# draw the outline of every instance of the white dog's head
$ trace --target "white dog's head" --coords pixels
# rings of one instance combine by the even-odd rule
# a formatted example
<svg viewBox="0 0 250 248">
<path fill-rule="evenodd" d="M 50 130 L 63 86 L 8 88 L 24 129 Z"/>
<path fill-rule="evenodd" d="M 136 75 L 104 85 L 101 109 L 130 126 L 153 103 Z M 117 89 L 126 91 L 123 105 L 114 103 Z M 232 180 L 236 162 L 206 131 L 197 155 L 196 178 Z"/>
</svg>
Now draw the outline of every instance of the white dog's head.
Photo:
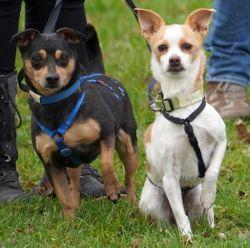
<svg viewBox="0 0 250 248">
<path fill-rule="evenodd" d="M 150 10 L 141 9 L 137 9 L 138 13 L 139 21 L 142 31 L 142 32 L 150 47 L 152 52 L 152 59 L 151 63 L 154 76 L 162 78 L 184 78 L 191 74 L 197 74 L 201 71 L 203 71 L 204 65 L 203 41 L 208 29 L 214 9 L 200 9 L 196 10 L 189 15 L 183 25 L 166 25 L 163 19 L 156 13 Z"/>
</svg>

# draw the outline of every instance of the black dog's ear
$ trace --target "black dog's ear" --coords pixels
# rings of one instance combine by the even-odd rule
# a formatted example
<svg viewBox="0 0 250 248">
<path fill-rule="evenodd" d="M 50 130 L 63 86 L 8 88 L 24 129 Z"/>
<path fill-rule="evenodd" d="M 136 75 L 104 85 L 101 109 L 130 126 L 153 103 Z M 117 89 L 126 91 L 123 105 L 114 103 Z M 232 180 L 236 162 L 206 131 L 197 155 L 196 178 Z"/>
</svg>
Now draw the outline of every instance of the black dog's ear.
<svg viewBox="0 0 250 248">
<path fill-rule="evenodd" d="M 87 38 L 84 34 L 75 30 L 65 27 L 64 28 L 60 28 L 60 29 L 56 31 L 56 33 L 63 37 L 68 43 L 73 44 L 79 44 L 81 40 L 86 40 Z"/>
<path fill-rule="evenodd" d="M 16 34 L 12 36 L 11 42 L 14 41 L 16 41 L 19 48 L 20 49 L 24 48 L 30 45 L 30 43 L 41 33 L 37 30 L 33 29 L 28 29 L 24 31 Z"/>
</svg>

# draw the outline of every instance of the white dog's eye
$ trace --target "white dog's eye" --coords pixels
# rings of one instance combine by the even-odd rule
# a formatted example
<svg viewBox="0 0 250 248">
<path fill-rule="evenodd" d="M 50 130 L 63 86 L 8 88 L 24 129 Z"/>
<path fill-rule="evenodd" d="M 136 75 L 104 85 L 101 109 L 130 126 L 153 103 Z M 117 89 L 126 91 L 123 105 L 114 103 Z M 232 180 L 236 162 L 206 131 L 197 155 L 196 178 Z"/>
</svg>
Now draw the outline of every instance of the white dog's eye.
<svg viewBox="0 0 250 248">
<path fill-rule="evenodd" d="M 168 50 L 168 46 L 165 44 L 160 45 L 158 47 L 158 51 L 162 53 L 162 52 L 166 52 Z"/>
<path fill-rule="evenodd" d="M 191 50 L 193 46 L 189 43 L 186 43 L 182 44 L 182 49 L 188 51 L 190 51 Z"/>
</svg>

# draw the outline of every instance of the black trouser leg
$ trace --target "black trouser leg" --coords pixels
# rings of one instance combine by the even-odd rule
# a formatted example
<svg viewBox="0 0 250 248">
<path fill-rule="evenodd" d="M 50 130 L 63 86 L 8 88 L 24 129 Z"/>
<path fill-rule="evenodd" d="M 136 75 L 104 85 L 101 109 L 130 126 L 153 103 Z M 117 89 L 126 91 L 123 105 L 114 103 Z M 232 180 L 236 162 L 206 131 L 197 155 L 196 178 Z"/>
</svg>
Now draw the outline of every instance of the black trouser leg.
<svg viewBox="0 0 250 248">
<path fill-rule="evenodd" d="M 0 0 L 0 202 L 7 202 L 16 198 L 22 194 L 22 190 L 19 182 L 19 178 L 16 169 L 16 161 L 18 156 L 16 144 L 15 121 L 15 112 L 13 105 L 15 101 L 16 91 L 16 79 L 14 71 L 15 69 L 15 63 L 16 47 L 14 43 L 10 43 L 11 38 L 18 30 L 18 25 L 21 6 L 21 0 Z"/>
<path fill-rule="evenodd" d="M 18 197 L 22 195 L 22 191 L 21 187 L 19 183 L 19 178 L 18 174 L 16 170 L 16 162 L 18 155 L 16 143 L 15 120 L 15 112 L 14 105 L 16 93 L 16 77 L 15 73 L 7 75 L 0 75 L 0 139 L 1 137 L 0 144 L 0 202 L 4 203 L 13 200 Z"/>
<path fill-rule="evenodd" d="M 14 43 L 10 43 L 11 38 L 18 30 L 18 25 L 21 6 L 21 0 L 0 0 L 0 75 L 5 75 L 9 74 L 13 72 L 15 68 L 15 63 L 16 47 Z"/>
</svg>

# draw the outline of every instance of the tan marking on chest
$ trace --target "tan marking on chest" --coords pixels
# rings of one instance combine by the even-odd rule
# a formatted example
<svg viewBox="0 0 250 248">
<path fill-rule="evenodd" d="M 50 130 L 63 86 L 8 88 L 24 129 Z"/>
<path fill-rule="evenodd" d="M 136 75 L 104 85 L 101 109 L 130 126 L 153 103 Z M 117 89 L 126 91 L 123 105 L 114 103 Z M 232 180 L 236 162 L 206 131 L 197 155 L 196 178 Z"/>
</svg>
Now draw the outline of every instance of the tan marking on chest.
<svg viewBox="0 0 250 248">
<path fill-rule="evenodd" d="M 151 143 L 151 138 L 152 128 L 152 124 L 150 124 L 146 130 L 144 134 L 144 145 L 149 144 L 147 143 Z"/>
<path fill-rule="evenodd" d="M 100 126 L 96 121 L 92 119 L 88 119 L 88 120 L 82 123 L 75 123 L 69 128 L 64 137 L 64 143 L 69 146 L 72 147 L 82 144 L 86 145 L 92 143 L 98 139 L 99 139 L 100 135 Z"/>
<path fill-rule="evenodd" d="M 57 151 L 57 146 L 55 143 L 48 135 L 44 134 L 40 134 L 40 135 L 35 137 L 35 140 L 36 148 L 39 153 L 42 157 L 45 163 L 49 162 L 51 159 L 51 154 L 56 151 Z"/>
</svg>

